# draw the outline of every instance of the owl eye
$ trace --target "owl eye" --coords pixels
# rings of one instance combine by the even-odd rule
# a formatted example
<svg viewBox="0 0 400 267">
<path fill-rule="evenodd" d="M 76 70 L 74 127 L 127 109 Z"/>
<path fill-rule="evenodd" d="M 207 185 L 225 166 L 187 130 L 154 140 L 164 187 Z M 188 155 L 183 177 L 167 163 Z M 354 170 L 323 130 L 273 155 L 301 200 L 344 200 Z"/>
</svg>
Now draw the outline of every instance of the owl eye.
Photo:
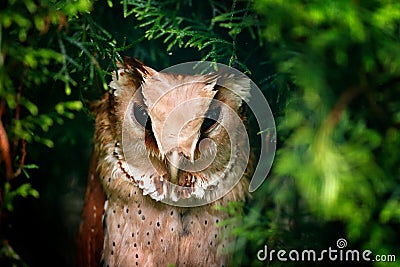
<svg viewBox="0 0 400 267">
<path fill-rule="evenodd" d="M 141 106 L 135 103 L 133 106 L 133 119 L 144 128 L 148 128 L 150 125 L 150 119 L 148 114 L 146 110 Z"/>
<path fill-rule="evenodd" d="M 216 107 L 208 110 L 205 116 L 205 118 L 202 124 L 201 128 L 201 132 L 203 133 L 207 133 L 214 129 L 217 125 L 218 119 L 219 119 L 221 110 L 220 107 Z"/>
</svg>

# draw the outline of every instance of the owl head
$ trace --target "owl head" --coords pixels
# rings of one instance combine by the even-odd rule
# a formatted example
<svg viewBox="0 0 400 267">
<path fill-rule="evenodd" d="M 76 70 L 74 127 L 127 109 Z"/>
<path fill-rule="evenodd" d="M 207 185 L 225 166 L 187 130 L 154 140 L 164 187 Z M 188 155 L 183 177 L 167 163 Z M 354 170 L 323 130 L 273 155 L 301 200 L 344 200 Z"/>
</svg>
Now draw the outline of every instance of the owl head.
<svg viewBox="0 0 400 267">
<path fill-rule="evenodd" d="M 124 58 L 123 62 L 116 63 L 118 68 L 113 74 L 113 79 L 110 85 L 109 102 L 111 127 L 116 139 L 113 155 L 118 159 L 119 168 L 126 174 L 122 179 L 128 179 L 132 185 L 141 188 L 144 195 L 148 195 L 153 199 L 180 206 L 188 206 L 205 204 L 217 199 L 229 192 L 241 178 L 246 169 L 249 156 L 249 147 L 242 104 L 250 98 L 250 81 L 246 76 L 231 72 L 227 66 L 217 70 L 207 71 L 210 65 L 206 63 L 199 64 L 187 63 L 159 72 L 132 58 Z"/>
</svg>

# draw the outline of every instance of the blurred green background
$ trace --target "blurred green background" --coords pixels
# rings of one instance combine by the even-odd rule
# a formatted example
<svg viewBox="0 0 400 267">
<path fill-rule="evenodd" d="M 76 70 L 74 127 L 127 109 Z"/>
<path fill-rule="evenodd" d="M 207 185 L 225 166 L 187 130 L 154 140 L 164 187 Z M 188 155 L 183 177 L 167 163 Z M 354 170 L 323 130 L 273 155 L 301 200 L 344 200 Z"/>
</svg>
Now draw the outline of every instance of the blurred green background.
<svg viewBox="0 0 400 267">
<path fill-rule="evenodd" d="M 107 1 L 5 0 L 0 6 L 0 266 L 75 266 L 75 241 L 84 195 L 89 159 L 93 143 L 94 121 L 88 107 L 90 102 L 101 97 L 107 88 L 116 61 L 125 55 L 136 57 L 157 70 L 186 61 L 205 60 L 227 64 L 247 74 L 262 90 L 268 100 L 276 120 L 277 136 L 268 141 L 277 143 L 276 157 L 268 178 L 245 206 L 244 214 L 236 214 L 234 220 L 240 223 L 235 230 L 239 241 L 235 253 L 235 266 L 338 266 L 338 262 L 299 262 L 259 261 L 255 255 L 266 245 L 272 249 L 314 249 L 318 251 L 335 246 L 339 237 L 348 240 L 347 249 L 370 250 L 376 255 L 395 255 L 397 262 L 351 262 L 351 266 L 397 266 L 400 259 L 400 28 L 400 3 L 396 1 L 299 1 L 247 0 L 168 1 L 137 0 Z M 258 129 L 250 114 L 250 129 Z M 235 213 L 234 204 L 226 211 Z"/>
</svg>

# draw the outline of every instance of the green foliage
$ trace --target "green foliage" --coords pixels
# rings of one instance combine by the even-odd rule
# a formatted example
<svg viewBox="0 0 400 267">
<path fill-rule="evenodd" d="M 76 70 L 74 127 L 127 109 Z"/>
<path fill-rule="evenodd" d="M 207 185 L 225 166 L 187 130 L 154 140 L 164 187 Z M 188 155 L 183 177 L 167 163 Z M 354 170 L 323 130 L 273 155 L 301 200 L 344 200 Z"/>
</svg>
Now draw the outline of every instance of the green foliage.
<svg viewBox="0 0 400 267">
<path fill-rule="evenodd" d="M 14 202 L 19 197 L 39 197 L 39 193 L 26 179 L 30 177 L 30 170 L 39 166 L 25 163 L 31 144 L 40 143 L 52 148 L 57 141 L 47 137 L 49 129 L 55 125 L 64 123 L 64 118 L 73 119 L 76 112 L 82 110 L 85 99 L 72 92 L 78 85 L 83 89 L 93 87 L 99 83 L 106 89 L 107 67 L 100 66 L 99 60 L 107 56 L 118 57 L 113 38 L 89 17 L 93 4 L 88 0 L 68 1 L 16 1 L 10 0 L 2 4 L 0 15 L 0 111 L 1 152 L 0 161 L 2 163 L 0 173 L 0 239 L 4 240 L 0 256 L 0 263 L 12 263 L 16 266 L 25 265 L 9 242 L 6 230 L 9 226 L 8 214 L 14 211 Z"/>
<path fill-rule="evenodd" d="M 3 257 L 8 259 L 9 261 L 9 265 L 13 267 L 19 266 L 23 267 L 27 267 L 28 266 L 15 251 L 7 241 L 3 240 L 1 247 L 0 248 L 0 255 Z"/>
<path fill-rule="evenodd" d="M 144 35 L 148 40 L 161 38 L 166 45 L 166 50 L 172 53 L 173 49 L 184 48 L 196 48 L 201 54 L 201 60 L 205 60 L 227 64 L 231 66 L 236 65 L 244 71 L 250 72 L 247 66 L 238 58 L 237 51 L 238 47 L 237 36 L 244 31 L 247 31 L 253 40 L 258 40 L 261 46 L 263 40 L 259 38 L 260 30 L 260 23 L 257 16 L 252 10 L 248 1 L 243 7 L 237 8 L 236 0 L 230 5 L 216 1 L 203 2 L 187 1 L 149 1 L 143 0 L 135 1 L 123 0 L 124 17 L 134 15 L 140 23 L 139 27 L 146 29 Z"/>
<path fill-rule="evenodd" d="M 273 170 L 273 177 L 260 193 L 269 194 L 276 212 L 267 211 L 252 218 L 250 213 L 241 234 L 251 236 L 252 229 L 269 228 L 277 231 L 261 231 L 255 241 L 271 244 L 278 238 L 287 245 L 298 243 L 286 231 L 304 231 L 308 225 L 324 229 L 330 222 L 339 222 L 344 228 L 344 236 L 354 244 L 359 244 L 361 248 L 367 248 L 376 253 L 397 254 L 398 243 L 391 237 L 398 226 L 399 193 L 399 157 L 394 154 L 400 142 L 398 112 L 400 106 L 399 75 L 399 38 L 400 6 L 397 1 L 364 1 L 360 2 L 348 1 L 277 1 L 261 0 L 256 2 L 256 7 L 265 21 L 264 37 L 272 47 L 271 51 L 278 72 L 287 77 L 287 82 L 294 88 L 285 108 L 283 116 L 278 118 L 278 134 L 283 146 L 278 148 Z M 300 241 L 300 247 L 304 247 L 309 238 L 320 244 L 329 244 L 325 238 L 311 232 L 300 232 L 294 238 Z M 276 221 L 281 222 L 289 219 L 290 224 L 275 225 Z M 375 262 L 375 266 L 389 266 L 389 263 Z M 341 232 L 339 227 L 327 231 L 337 231 L 337 239 Z M 255 210 L 262 211 L 266 206 L 255 208 Z M 296 208 L 288 210 L 288 206 L 294 204 Z M 268 220 L 262 224 L 262 217 Z"/>
<path fill-rule="evenodd" d="M 4 186 L 3 205 L 2 209 L 6 209 L 10 212 L 12 212 L 14 208 L 13 207 L 13 202 L 15 197 L 19 197 L 20 196 L 25 198 L 29 196 L 31 196 L 37 198 L 39 197 L 39 192 L 31 187 L 31 184 L 27 183 L 21 185 L 17 188 L 12 191 L 11 190 L 11 184 L 7 181 Z"/>
</svg>

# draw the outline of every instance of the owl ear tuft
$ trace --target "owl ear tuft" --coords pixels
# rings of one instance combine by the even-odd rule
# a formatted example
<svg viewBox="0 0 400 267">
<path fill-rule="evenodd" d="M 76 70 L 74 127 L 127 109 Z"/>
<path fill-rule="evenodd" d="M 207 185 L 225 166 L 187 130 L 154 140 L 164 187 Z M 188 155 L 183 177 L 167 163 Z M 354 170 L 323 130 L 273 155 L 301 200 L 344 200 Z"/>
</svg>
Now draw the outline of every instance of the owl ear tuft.
<svg viewBox="0 0 400 267">
<path fill-rule="evenodd" d="M 217 82 L 217 85 L 225 88 L 228 89 L 236 95 L 239 96 L 242 101 L 247 102 L 249 101 L 250 97 L 250 92 L 251 84 L 250 80 L 247 76 L 243 75 L 244 76 L 239 76 L 231 74 L 227 75 L 221 75 Z"/>
<path fill-rule="evenodd" d="M 136 78 L 143 78 L 148 75 L 148 71 L 146 68 L 145 64 L 141 61 L 139 59 L 125 56 L 124 58 L 123 56 L 123 62 L 117 61 L 116 65 L 118 69 L 118 77 L 119 75 L 123 76 L 125 72 L 129 73 L 135 77 Z"/>
<path fill-rule="evenodd" d="M 118 69 L 118 77 L 119 75 L 123 76 L 125 74 L 123 73 L 128 73 L 135 78 L 139 78 L 142 80 L 147 78 L 147 77 L 155 75 L 158 72 L 153 69 L 145 65 L 143 62 L 136 58 L 132 57 L 125 56 L 123 59 L 123 62 L 117 61 L 116 65 Z"/>
<path fill-rule="evenodd" d="M 122 61 L 116 61 L 117 70 L 113 74 L 113 79 L 110 84 L 110 88 L 113 89 L 112 94 L 117 90 L 125 88 L 139 88 L 147 77 L 153 76 L 157 72 L 149 67 L 145 66 L 145 64 L 141 61 L 136 58 L 130 57 L 125 56 Z"/>
<path fill-rule="evenodd" d="M 204 76 L 204 84 L 205 84 L 204 88 L 209 91 L 217 91 L 216 85 L 219 77 L 219 75 L 215 73 L 210 73 Z"/>
</svg>

